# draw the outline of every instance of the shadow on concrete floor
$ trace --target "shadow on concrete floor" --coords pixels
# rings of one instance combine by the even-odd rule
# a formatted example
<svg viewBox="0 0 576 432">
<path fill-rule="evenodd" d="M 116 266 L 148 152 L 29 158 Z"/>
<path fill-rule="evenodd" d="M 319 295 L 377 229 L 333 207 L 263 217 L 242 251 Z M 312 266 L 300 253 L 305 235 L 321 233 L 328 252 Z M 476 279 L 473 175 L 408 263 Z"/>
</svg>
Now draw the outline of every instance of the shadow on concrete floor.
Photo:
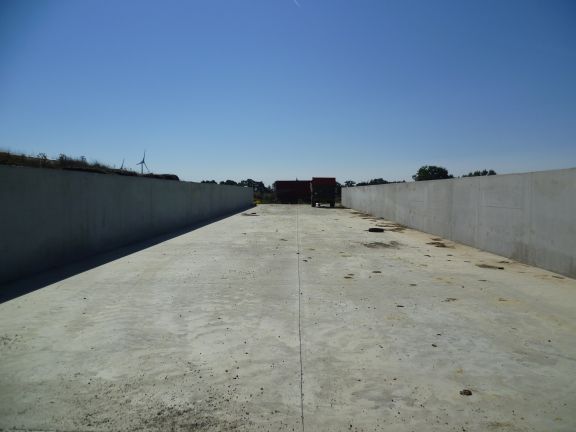
<svg viewBox="0 0 576 432">
<path fill-rule="evenodd" d="M 53 268 L 28 277 L 7 283 L 0 287 L 0 304 L 14 299 L 81 273 L 147 248 L 195 230 L 202 227 L 219 221 L 240 213 L 255 206 L 251 206 L 245 208 L 200 222 L 165 234 L 117 248 L 113 250 L 97 254 L 91 257 Z"/>
</svg>

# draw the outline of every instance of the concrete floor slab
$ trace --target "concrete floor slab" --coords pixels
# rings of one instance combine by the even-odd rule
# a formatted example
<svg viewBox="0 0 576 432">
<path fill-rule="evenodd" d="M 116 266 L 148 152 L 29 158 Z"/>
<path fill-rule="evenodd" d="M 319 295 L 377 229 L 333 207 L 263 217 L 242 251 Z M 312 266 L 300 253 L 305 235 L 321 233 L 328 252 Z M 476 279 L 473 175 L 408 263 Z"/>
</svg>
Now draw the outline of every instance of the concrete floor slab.
<svg viewBox="0 0 576 432">
<path fill-rule="evenodd" d="M 576 422 L 576 281 L 350 210 L 266 204 L 71 277 L 0 305 L 0 430 L 116 431 L 122 430 L 365 431 L 574 431 Z M 383 227 L 384 233 L 368 232 L 369 227 Z M 469 396 L 459 394 L 464 388 L 473 393 Z"/>
</svg>

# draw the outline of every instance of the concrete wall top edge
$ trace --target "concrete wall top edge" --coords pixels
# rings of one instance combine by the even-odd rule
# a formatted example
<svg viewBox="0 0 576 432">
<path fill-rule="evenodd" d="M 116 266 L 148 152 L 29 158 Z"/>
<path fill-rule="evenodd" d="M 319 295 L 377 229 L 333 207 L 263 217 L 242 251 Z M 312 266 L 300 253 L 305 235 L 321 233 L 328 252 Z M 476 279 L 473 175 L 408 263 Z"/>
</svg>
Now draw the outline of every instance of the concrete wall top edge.
<svg viewBox="0 0 576 432">
<path fill-rule="evenodd" d="M 511 173 L 499 174 L 492 176 L 456 177 L 458 178 L 420 181 L 412 181 L 393 183 L 374 185 L 367 185 L 347 187 L 341 187 L 343 189 L 367 188 L 372 187 L 384 187 L 413 184 L 427 184 L 433 182 L 435 183 L 440 182 L 450 182 L 463 180 L 464 181 L 478 181 L 482 179 L 488 179 L 517 176 L 523 176 L 531 174 L 542 175 L 556 173 L 565 173 L 576 172 L 576 167 L 571 168 L 567 168 L 555 170 L 545 170 L 516 173 Z"/>
<path fill-rule="evenodd" d="M 206 183 L 182 180 L 170 180 L 166 179 L 123 175 L 112 173 L 98 173 L 87 171 L 64 169 L 45 168 L 39 167 L 33 167 L 14 165 L 0 165 L 0 169 L 20 169 L 24 171 L 37 172 L 42 170 L 42 174 L 47 173 L 60 174 L 72 176 L 76 175 L 85 176 L 95 176 L 100 177 L 102 176 L 110 178 L 134 181 L 146 180 L 149 181 L 166 182 L 176 184 L 184 184 L 201 185 L 204 187 L 215 187 L 213 186 L 231 188 L 247 188 L 247 186 Z"/>
</svg>

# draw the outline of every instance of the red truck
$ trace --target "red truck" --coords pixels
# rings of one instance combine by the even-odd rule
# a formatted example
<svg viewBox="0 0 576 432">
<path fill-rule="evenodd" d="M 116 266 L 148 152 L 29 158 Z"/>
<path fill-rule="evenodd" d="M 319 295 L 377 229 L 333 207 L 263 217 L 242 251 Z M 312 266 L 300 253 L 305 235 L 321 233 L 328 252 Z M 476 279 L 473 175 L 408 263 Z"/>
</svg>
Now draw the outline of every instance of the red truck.
<svg viewBox="0 0 576 432">
<path fill-rule="evenodd" d="M 320 177 L 313 177 L 310 183 L 311 202 L 311 206 L 315 208 L 316 204 L 326 203 L 330 204 L 330 207 L 334 207 L 336 198 L 336 178 Z"/>
</svg>

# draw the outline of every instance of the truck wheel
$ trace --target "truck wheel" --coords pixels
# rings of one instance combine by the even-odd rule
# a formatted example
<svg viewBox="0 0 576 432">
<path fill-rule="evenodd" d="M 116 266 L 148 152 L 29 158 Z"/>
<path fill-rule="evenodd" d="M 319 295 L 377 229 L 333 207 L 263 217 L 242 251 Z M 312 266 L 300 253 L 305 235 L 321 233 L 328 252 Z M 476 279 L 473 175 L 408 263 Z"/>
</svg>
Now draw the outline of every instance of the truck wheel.
<svg viewBox="0 0 576 432">
<path fill-rule="evenodd" d="M 330 207 L 333 208 L 335 207 L 335 203 L 334 202 L 330 202 Z"/>
</svg>

